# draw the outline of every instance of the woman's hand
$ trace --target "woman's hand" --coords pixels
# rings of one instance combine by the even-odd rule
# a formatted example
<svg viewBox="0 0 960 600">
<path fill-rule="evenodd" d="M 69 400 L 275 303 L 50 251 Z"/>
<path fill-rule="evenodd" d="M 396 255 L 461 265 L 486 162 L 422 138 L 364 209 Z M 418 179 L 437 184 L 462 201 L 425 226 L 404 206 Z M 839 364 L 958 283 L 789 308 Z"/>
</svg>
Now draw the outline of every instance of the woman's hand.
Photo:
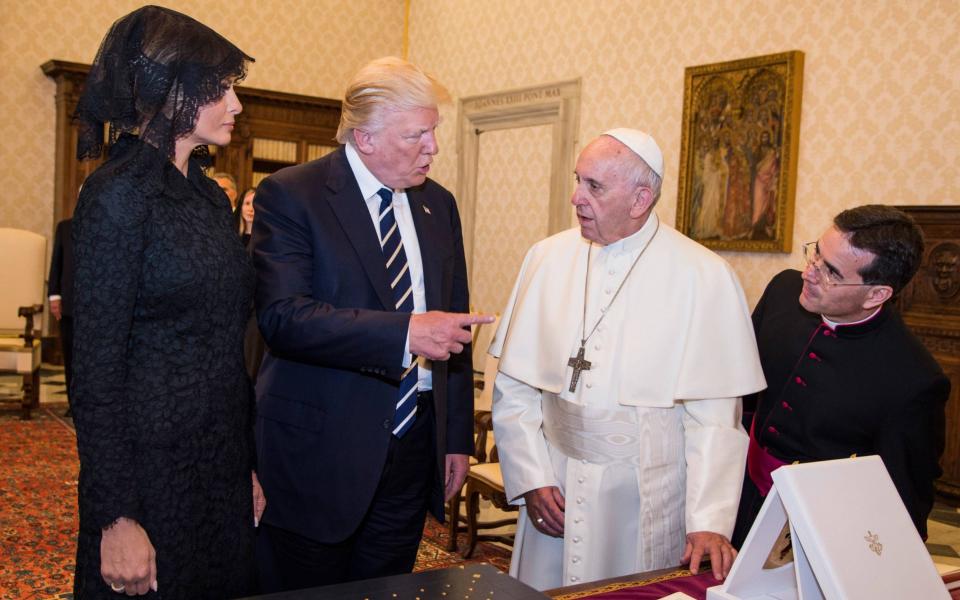
<svg viewBox="0 0 960 600">
<path fill-rule="evenodd" d="M 100 548 L 101 562 L 101 575 L 106 583 L 115 593 L 124 593 L 130 596 L 146 594 L 150 589 L 157 591 L 157 574 L 155 550 L 145 530 L 134 520 L 122 517 L 111 525 L 103 529 Z"/>
<path fill-rule="evenodd" d="M 257 477 L 256 472 L 252 472 L 253 501 L 254 515 L 254 524 L 256 528 L 258 526 L 266 505 L 266 499 L 262 488 Z"/>
</svg>

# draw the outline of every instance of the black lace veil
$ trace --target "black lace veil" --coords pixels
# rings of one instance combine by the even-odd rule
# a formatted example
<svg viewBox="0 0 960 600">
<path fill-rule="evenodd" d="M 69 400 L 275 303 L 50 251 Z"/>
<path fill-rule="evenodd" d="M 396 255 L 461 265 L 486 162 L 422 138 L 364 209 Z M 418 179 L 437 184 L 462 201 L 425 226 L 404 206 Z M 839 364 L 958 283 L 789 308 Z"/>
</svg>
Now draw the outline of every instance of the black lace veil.
<svg viewBox="0 0 960 600">
<path fill-rule="evenodd" d="M 169 157 L 173 157 L 175 141 L 193 131 L 200 107 L 220 99 L 231 85 L 245 76 L 247 63 L 255 60 L 212 29 L 181 13 L 157 6 L 145 6 L 116 21 L 104 39 L 89 73 L 75 115 L 79 123 L 78 159 L 99 157 L 103 149 L 105 124 L 109 125 L 109 138 L 112 143 L 122 133 L 134 133 Z"/>
</svg>

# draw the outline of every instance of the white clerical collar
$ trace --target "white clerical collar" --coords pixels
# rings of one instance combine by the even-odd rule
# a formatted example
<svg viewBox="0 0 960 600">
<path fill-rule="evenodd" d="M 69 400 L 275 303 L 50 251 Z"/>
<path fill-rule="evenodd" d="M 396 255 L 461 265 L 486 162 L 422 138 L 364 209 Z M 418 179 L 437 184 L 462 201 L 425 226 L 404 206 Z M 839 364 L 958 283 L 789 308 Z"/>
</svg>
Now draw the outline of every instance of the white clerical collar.
<svg viewBox="0 0 960 600">
<path fill-rule="evenodd" d="M 839 325 L 845 327 L 858 325 L 871 320 L 879 313 L 882 308 L 882 305 L 875 310 L 875 311 L 865 318 L 854 322 L 839 323 L 832 321 L 823 315 L 821 315 L 823 322 L 829 326 L 832 330 L 836 330 Z"/>
<path fill-rule="evenodd" d="M 382 188 L 393 189 L 378 180 L 363 162 L 355 148 L 349 142 L 345 146 L 345 150 L 348 162 L 359 186 L 363 198 L 366 199 L 373 197 Z"/>
<path fill-rule="evenodd" d="M 625 253 L 629 254 L 637 252 L 643 249 L 655 234 L 658 228 L 659 220 L 655 212 L 651 212 L 646 222 L 637 232 L 600 248 L 601 252 L 614 254 Z"/>
</svg>

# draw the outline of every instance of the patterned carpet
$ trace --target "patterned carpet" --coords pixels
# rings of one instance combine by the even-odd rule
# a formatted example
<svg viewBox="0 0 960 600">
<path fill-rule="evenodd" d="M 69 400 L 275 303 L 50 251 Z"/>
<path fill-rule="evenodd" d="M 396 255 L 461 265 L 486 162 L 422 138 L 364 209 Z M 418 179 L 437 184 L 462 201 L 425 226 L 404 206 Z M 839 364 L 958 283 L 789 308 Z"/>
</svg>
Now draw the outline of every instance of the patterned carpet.
<svg viewBox="0 0 960 600">
<path fill-rule="evenodd" d="M 4 403 L 0 408 L 0 531 L 0 599 L 71 599 L 77 520 L 76 490 L 78 465 L 75 436 L 68 419 L 61 418 L 66 405 L 44 404 L 31 421 L 20 421 L 17 407 Z M 509 568 L 510 551 L 493 544 L 479 543 L 471 561 L 466 561 L 458 554 L 444 551 L 448 537 L 443 526 L 430 518 L 425 527 L 423 541 L 419 549 L 416 571 L 436 569 L 466 562 L 487 562 L 502 570 Z"/>
<path fill-rule="evenodd" d="M 72 430 L 48 409 L 37 411 L 32 421 L 20 421 L 18 409 L 5 404 L 0 415 L 0 504 L 3 508 L 0 512 L 0 597 L 32 599 L 70 597 L 66 594 L 72 588 L 76 530 L 78 526 L 76 496 L 77 461 L 75 437 Z"/>
</svg>

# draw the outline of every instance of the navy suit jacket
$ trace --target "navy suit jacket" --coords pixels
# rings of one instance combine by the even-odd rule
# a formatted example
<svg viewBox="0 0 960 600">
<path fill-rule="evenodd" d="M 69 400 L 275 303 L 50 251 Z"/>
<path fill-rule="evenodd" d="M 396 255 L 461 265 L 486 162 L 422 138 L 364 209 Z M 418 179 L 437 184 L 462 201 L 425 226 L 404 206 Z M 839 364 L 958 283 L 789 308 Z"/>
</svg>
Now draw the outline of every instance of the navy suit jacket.
<svg viewBox="0 0 960 600">
<path fill-rule="evenodd" d="M 256 300 L 258 323 L 267 347 L 257 383 L 257 424 L 258 474 L 268 501 L 263 521 L 324 543 L 342 541 L 354 531 L 368 509 L 381 475 L 390 438 L 410 314 L 396 313 L 377 233 L 342 147 L 319 160 L 281 170 L 260 183 L 255 199 L 256 217 L 252 233 L 253 256 L 258 278 Z M 406 190 L 422 255 L 427 309 L 462 312 L 469 310 L 468 286 L 459 216 L 453 195 L 429 178 L 423 185 Z M 473 453 L 472 364 L 469 344 L 463 353 L 433 364 L 436 463 L 424 466 L 424 477 L 435 476 L 428 507 L 439 518 L 443 518 L 443 469 L 445 453 Z"/>
<path fill-rule="evenodd" d="M 48 295 L 61 295 L 61 311 L 63 316 L 72 317 L 74 266 L 73 254 L 72 219 L 64 219 L 58 223 L 55 232 L 54 243 L 48 280 Z"/>
</svg>

